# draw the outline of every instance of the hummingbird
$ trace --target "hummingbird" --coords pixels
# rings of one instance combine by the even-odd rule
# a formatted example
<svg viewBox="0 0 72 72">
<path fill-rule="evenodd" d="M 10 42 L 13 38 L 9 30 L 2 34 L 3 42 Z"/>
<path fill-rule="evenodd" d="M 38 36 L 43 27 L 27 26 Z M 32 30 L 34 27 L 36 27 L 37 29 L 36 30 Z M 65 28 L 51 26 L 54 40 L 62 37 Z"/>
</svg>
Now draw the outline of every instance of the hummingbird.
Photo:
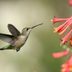
<svg viewBox="0 0 72 72">
<path fill-rule="evenodd" d="M 4 41 L 5 42 L 9 43 L 10 44 L 6 47 L 0 48 L 0 50 L 16 50 L 18 52 L 20 49 L 26 42 L 28 38 L 30 33 L 32 30 L 33 29 L 38 26 L 44 24 L 42 23 L 35 25 L 31 27 L 26 27 L 22 29 L 22 32 L 19 31 L 14 25 L 10 24 L 8 24 L 8 29 L 11 34 L 12 35 L 0 33 L 0 40 Z"/>
</svg>

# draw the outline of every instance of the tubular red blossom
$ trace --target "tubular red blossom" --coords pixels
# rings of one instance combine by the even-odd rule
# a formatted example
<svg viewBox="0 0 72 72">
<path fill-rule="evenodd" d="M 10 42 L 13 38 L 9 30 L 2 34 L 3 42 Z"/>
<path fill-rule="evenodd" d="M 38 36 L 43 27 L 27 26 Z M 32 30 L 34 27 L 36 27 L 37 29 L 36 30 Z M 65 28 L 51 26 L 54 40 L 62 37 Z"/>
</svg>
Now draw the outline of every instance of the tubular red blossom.
<svg viewBox="0 0 72 72">
<path fill-rule="evenodd" d="M 66 50 L 65 51 L 54 53 L 51 55 L 55 58 L 59 58 L 68 54 L 69 52 L 70 51 Z"/>
<path fill-rule="evenodd" d="M 61 68 L 62 66 L 61 72 L 70 72 L 69 69 L 69 65 L 67 64 L 62 64 Z"/>
<path fill-rule="evenodd" d="M 68 3 L 71 7 L 72 5 L 72 0 L 68 0 Z"/>
<path fill-rule="evenodd" d="M 70 58 L 66 63 L 62 64 L 62 65 L 61 68 L 62 66 L 61 72 L 72 72 L 72 55 Z"/>
<path fill-rule="evenodd" d="M 68 27 L 72 25 L 72 16 L 68 22 L 68 24 L 64 27 L 63 31 L 62 31 L 59 33 L 60 35 L 64 33 L 68 28 Z"/>
<path fill-rule="evenodd" d="M 54 32 L 61 32 L 62 30 L 62 26 L 63 28 L 64 24 L 60 25 L 59 27 L 55 28 L 53 29 L 55 29 Z"/>
<path fill-rule="evenodd" d="M 58 27 L 54 29 L 56 30 L 53 32 L 59 32 L 57 33 L 63 34 L 70 25 L 72 25 L 72 18 L 71 16 L 68 20 L 67 18 L 67 21 Z"/>
<path fill-rule="evenodd" d="M 62 22 L 67 20 L 69 18 L 59 18 L 55 16 L 54 17 L 51 21 L 52 21 L 54 25 L 56 22 Z"/>
<path fill-rule="evenodd" d="M 71 36 L 69 43 L 70 41 L 70 46 L 72 46 L 72 38 Z"/>
<path fill-rule="evenodd" d="M 71 36 L 72 30 L 71 28 L 70 32 L 66 33 L 68 34 L 63 37 L 65 38 L 62 38 L 62 40 L 61 44 L 65 44 L 71 37 L 72 35 Z"/>
</svg>

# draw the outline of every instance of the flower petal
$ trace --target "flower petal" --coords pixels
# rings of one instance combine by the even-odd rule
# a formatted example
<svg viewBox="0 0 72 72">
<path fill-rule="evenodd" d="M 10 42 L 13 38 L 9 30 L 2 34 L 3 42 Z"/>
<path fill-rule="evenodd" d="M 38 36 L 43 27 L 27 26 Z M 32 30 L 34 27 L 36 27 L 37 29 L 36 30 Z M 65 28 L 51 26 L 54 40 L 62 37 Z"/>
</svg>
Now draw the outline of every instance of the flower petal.
<svg viewBox="0 0 72 72">
<path fill-rule="evenodd" d="M 72 72 L 72 55 L 69 60 L 68 60 L 63 64 L 60 66 L 62 67 L 61 72 Z"/>
<path fill-rule="evenodd" d="M 63 37 L 65 38 L 62 38 L 61 44 L 65 44 L 70 38 L 72 36 L 71 32 L 72 34 L 72 30 L 71 28 L 70 32 L 66 33 L 68 34 Z"/>
<path fill-rule="evenodd" d="M 67 24 L 64 26 L 63 30 L 59 33 L 60 35 L 64 33 L 68 28 L 68 27 L 72 25 L 72 17 L 71 17 Z"/>
<path fill-rule="evenodd" d="M 72 17 L 69 18 L 69 19 L 67 19 L 67 21 L 61 25 L 59 27 L 55 28 L 55 31 L 54 32 L 57 32 L 62 34 L 63 33 L 66 31 L 66 29 L 72 24 Z M 63 30 L 64 30 L 64 31 Z M 63 32 L 62 31 L 63 31 Z M 61 32 L 62 32 L 62 33 Z"/>
<path fill-rule="evenodd" d="M 59 18 L 55 16 L 54 17 L 51 21 L 52 21 L 54 25 L 56 22 L 62 22 L 67 20 L 69 18 Z"/>
<path fill-rule="evenodd" d="M 55 58 L 59 58 L 68 54 L 70 52 L 68 50 L 64 50 L 66 51 L 54 53 L 51 55 Z"/>
</svg>

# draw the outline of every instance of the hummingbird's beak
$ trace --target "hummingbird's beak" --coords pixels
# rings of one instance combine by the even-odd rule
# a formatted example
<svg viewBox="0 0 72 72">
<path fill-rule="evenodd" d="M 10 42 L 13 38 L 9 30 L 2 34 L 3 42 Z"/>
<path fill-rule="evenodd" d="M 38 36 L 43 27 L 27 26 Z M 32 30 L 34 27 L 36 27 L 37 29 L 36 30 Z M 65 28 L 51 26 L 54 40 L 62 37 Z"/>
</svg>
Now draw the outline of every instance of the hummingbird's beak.
<svg viewBox="0 0 72 72">
<path fill-rule="evenodd" d="M 30 27 L 30 29 L 32 29 L 43 24 L 44 23 L 39 23 L 41 24 L 38 24 L 34 26 Z"/>
</svg>

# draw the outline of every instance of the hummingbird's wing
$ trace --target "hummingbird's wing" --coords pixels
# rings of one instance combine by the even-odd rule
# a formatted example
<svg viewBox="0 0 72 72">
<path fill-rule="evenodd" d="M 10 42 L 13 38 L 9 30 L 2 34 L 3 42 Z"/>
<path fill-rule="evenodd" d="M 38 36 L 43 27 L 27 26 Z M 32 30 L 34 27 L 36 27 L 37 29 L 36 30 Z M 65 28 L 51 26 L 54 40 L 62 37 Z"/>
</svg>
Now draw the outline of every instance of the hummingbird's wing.
<svg viewBox="0 0 72 72">
<path fill-rule="evenodd" d="M 0 48 L 0 50 L 9 50 L 14 49 L 14 46 L 10 45 Z"/>
<path fill-rule="evenodd" d="M 4 41 L 11 44 L 13 40 L 14 36 L 5 34 L 0 33 L 0 40 Z"/>
<path fill-rule="evenodd" d="M 11 24 L 8 24 L 8 28 L 11 33 L 14 37 L 16 37 L 20 35 L 20 33 L 16 27 Z"/>
</svg>

